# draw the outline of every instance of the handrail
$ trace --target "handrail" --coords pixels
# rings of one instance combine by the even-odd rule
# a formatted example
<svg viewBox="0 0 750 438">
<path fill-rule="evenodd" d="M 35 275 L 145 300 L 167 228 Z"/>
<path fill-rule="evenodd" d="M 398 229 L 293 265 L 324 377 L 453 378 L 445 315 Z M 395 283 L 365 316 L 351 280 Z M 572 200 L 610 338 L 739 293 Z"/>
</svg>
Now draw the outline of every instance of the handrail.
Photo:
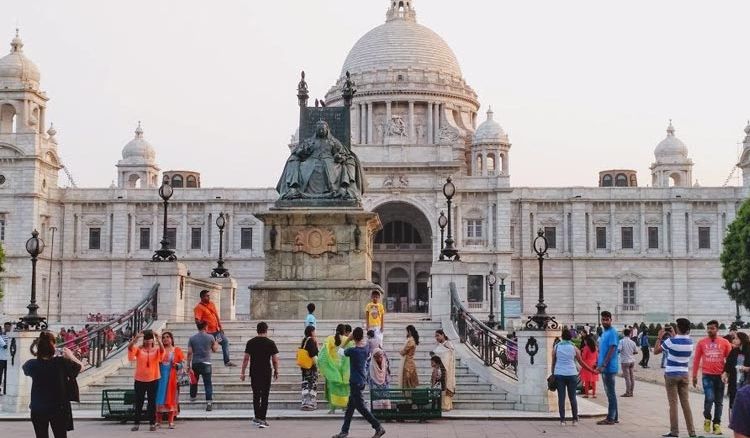
<svg viewBox="0 0 750 438">
<path fill-rule="evenodd" d="M 451 320 L 456 330 L 459 334 L 460 342 L 466 345 L 468 349 L 484 362 L 485 366 L 490 366 L 512 379 L 517 380 L 517 360 L 518 350 L 517 343 L 493 330 L 470 313 L 460 301 L 455 283 L 450 282 L 451 302 Z"/>
<path fill-rule="evenodd" d="M 158 318 L 157 307 L 159 283 L 155 283 L 144 298 L 140 302 L 113 321 L 99 325 L 93 330 L 84 335 L 57 344 L 58 348 L 67 347 L 73 351 L 83 363 L 83 370 L 100 367 L 104 361 L 117 354 L 125 348 L 133 335 L 148 327 Z"/>
</svg>

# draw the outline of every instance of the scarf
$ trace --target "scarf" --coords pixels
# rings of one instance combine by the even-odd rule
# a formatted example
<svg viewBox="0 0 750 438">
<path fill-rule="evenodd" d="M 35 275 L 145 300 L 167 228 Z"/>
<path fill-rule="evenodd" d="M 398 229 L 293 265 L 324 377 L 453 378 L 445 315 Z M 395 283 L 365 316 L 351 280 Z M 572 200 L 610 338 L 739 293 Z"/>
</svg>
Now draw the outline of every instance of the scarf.
<svg viewBox="0 0 750 438">
<path fill-rule="evenodd" d="M 372 356 L 373 356 L 370 362 L 370 377 L 373 382 L 378 385 L 383 385 L 386 383 L 387 373 L 387 360 L 383 350 L 377 347 L 373 352 Z M 382 356 L 382 366 L 378 364 L 375 356 L 379 354 Z"/>
</svg>

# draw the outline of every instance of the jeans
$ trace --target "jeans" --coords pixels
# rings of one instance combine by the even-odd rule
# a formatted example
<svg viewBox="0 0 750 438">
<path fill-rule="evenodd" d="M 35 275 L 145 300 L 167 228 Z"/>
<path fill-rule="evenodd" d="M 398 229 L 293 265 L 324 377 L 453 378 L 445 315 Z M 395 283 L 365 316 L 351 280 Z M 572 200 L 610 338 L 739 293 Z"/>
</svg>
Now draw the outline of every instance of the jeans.
<svg viewBox="0 0 750 438">
<path fill-rule="evenodd" d="M 712 375 L 704 374 L 702 378 L 702 383 L 704 391 L 704 406 L 703 415 L 706 420 L 711 420 L 711 408 L 714 407 L 713 422 L 715 424 L 720 424 L 722 415 L 725 386 L 721 378 L 721 375 Z"/>
<path fill-rule="evenodd" d="M 623 375 L 626 385 L 626 389 L 625 394 L 632 395 L 634 387 L 634 363 L 621 363 L 621 367 Z"/>
<path fill-rule="evenodd" d="M 146 416 L 151 425 L 155 424 L 156 398 L 156 392 L 159 380 L 144 382 L 136 380 L 134 383 L 135 397 L 135 410 L 134 421 L 136 425 L 139 425 L 142 418 L 144 401 L 147 399 L 148 403 L 147 405 Z"/>
<path fill-rule="evenodd" d="M 641 367 L 647 367 L 650 357 L 650 351 L 649 347 L 641 347 L 642 353 L 642 359 L 640 363 Z"/>
<path fill-rule="evenodd" d="M 0 360 L 0 388 L 5 394 L 5 389 L 3 383 L 7 384 L 6 380 L 7 364 L 7 360 Z"/>
<path fill-rule="evenodd" d="M 67 438 L 67 422 L 64 415 L 60 414 L 54 415 L 36 413 L 32 412 L 31 415 L 31 419 L 35 433 L 36 438 L 49 438 L 49 429 L 51 426 L 54 438 Z"/>
<path fill-rule="evenodd" d="M 217 342 L 221 345 L 223 357 L 223 361 L 225 365 L 230 362 L 229 349 L 229 342 L 226 336 L 221 331 L 213 333 L 209 333 L 217 340 Z M 219 342 L 219 338 L 221 339 Z"/>
<path fill-rule="evenodd" d="M 192 369 L 196 376 L 196 383 L 190 385 L 189 394 L 190 392 L 190 398 L 195 398 L 197 395 L 197 391 L 198 387 L 197 382 L 202 376 L 204 385 L 205 395 L 207 401 L 212 401 L 212 394 L 213 390 L 212 385 L 211 368 L 211 364 L 199 362 L 200 363 L 192 363 Z"/>
<path fill-rule="evenodd" d="M 618 373 L 602 372 L 601 374 L 604 387 L 605 391 L 608 401 L 608 410 L 607 419 L 611 421 L 619 421 L 618 415 L 617 396 L 615 386 L 615 378 Z"/>
<path fill-rule="evenodd" d="M 577 389 L 578 376 L 576 375 L 569 376 L 555 375 L 555 379 L 557 386 L 558 400 L 558 404 L 560 419 L 560 421 L 565 421 L 565 401 L 566 391 L 567 391 L 572 411 L 572 419 L 577 422 L 578 418 L 578 413 L 576 393 Z"/>
<path fill-rule="evenodd" d="M 345 418 L 341 430 L 341 434 L 348 434 L 351 422 L 355 409 L 369 422 L 373 429 L 378 430 L 382 427 L 378 421 L 366 407 L 363 398 L 362 391 L 365 387 L 364 383 L 361 385 L 353 383 L 350 383 L 350 394 L 345 414 Z"/>
<path fill-rule="evenodd" d="M 689 400 L 689 385 L 687 376 L 665 376 L 665 384 L 669 406 L 670 432 L 675 435 L 679 434 L 677 405 L 678 399 L 682 409 L 689 435 L 695 437 L 695 430 Z"/>
<path fill-rule="evenodd" d="M 271 384 L 271 376 L 254 376 L 250 375 L 251 382 L 251 386 L 253 394 L 253 405 L 255 418 L 259 420 L 266 420 Z"/>
</svg>

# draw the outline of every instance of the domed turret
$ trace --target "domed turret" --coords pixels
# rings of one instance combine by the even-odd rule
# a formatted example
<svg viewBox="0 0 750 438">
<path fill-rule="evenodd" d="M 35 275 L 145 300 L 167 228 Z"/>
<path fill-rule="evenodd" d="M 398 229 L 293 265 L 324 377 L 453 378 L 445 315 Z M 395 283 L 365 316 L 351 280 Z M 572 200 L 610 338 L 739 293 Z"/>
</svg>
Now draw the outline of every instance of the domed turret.
<svg viewBox="0 0 750 438">
<path fill-rule="evenodd" d="M 155 161 L 155 151 L 149 142 L 145 140 L 143 136 L 144 132 L 139 121 L 135 133 L 135 138 L 126 144 L 122 151 L 122 158 L 132 164 L 144 163 L 151 164 Z"/>
<path fill-rule="evenodd" d="M 491 143 L 495 144 L 503 142 L 508 142 L 508 136 L 498 122 L 494 120 L 494 113 L 490 107 L 487 112 L 487 118 L 476 130 L 474 134 L 474 144 Z"/>
<path fill-rule="evenodd" d="M 680 139 L 675 136 L 675 130 L 670 119 L 670 121 L 667 129 L 667 136 L 656 146 L 654 153 L 657 162 L 681 162 L 688 159 L 688 151 L 687 147 Z"/>
<path fill-rule="evenodd" d="M 671 186 L 680 187 L 692 187 L 692 170 L 693 162 L 688 156 L 688 148 L 682 141 L 675 136 L 675 130 L 670 119 L 667 131 L 667 137 L 660 142 L 656 147 L 654 153 L 656 161 L 651 165 L 652 177 L 652 183 L 654 187 L 667 187 Z"/>
<path fill-rule="evenodd" d="M 151 144 L 144 139 L 144 132 L 139 121 L 135 133 L 135 138 L 126 144 L 122 151 L 122 159 L 117 163 L 118 173 L 118 186 L 121 188 L 153 188 L 158 186 L 158 176 L 159 168 L 157 167 L 155 159 L 156 155 L 155 151 Z"/>
<path fill-rule="evenodd" d="M 39 87 L 40 77 L 40 73 L 38 67 L 24 55 L 23 50 L 24 45 L 20 37 L 17 28 L 15 37 L 11 42 L 11 49 L 10 54 L 0 58 L 0 87 L 15 88 L 23 88 L 23 85 L 30 85 L 35 89 Z"/>
<path fill-rule="evenodd" d="M 508 136 L 499 123 L 494 120 L 494 113 L 490 107 L 487 112 L 487 118 L 476 130 L 474 134 L 471 151 L 472 159 L 472 176 L 503 176 L 501 186 L 509 186 L 509 182 L 508 178 L 509 172 L 509 153 L 510 145 Z"/>
</svg>

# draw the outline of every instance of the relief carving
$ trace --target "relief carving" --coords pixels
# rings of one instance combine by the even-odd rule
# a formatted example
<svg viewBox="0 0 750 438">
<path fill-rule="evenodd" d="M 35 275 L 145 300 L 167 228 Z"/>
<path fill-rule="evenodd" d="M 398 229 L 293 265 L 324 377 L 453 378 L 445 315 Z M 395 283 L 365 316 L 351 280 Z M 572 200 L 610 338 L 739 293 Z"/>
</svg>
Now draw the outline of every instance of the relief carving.
<svg viewBox="0 0 750 438">
<path fill-rule="evenodd" d="M 306 228 L 297 232 L 294 239 L 294 252 L 303 252 L 315 257 L 317 257 L 325 253 L 337 253 L 336 238 L 332 231 L 318 228 Z"/>
</svg>

